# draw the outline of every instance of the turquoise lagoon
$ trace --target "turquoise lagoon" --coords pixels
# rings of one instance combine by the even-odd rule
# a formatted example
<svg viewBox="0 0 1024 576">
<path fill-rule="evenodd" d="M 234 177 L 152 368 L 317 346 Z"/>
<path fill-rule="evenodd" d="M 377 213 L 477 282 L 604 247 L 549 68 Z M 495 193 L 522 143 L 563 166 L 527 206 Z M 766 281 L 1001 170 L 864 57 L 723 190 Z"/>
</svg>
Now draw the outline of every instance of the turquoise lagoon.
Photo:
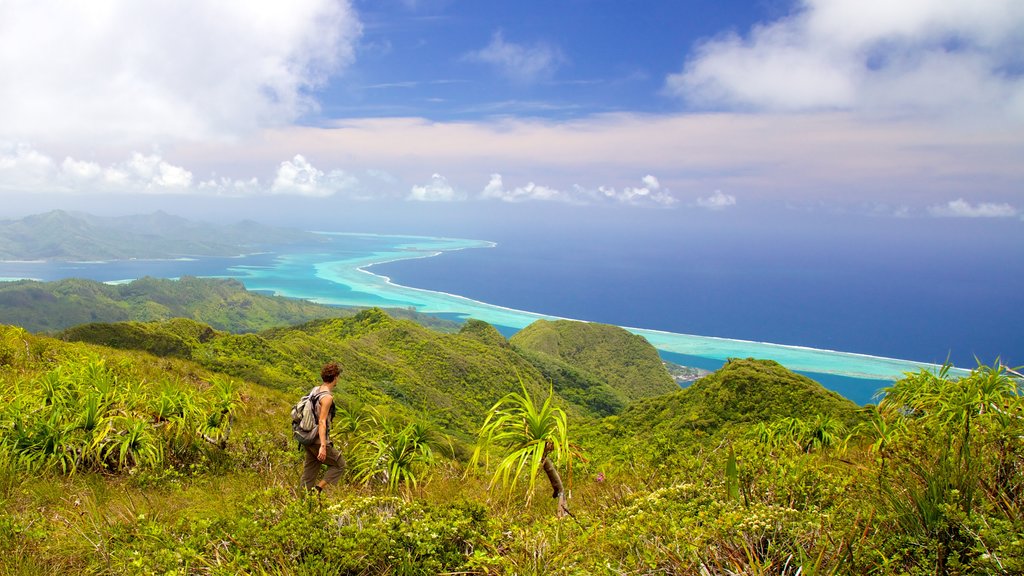
<svg viewBox="0 0 1024 576">
<path fill-rule="evenodd" d="M 487 241 L 437 237 L 321 232 L 328 242 L 307 245 L 280 247 L 272 251 L 233 257 L 93 262 L 0 262 L 0 277 L 7 279 L 30 278 L 48 281 L 72 276 L 113 283 L 146 276 L 169 278 L 187 276 L 233 278 L 242 282 L 248 289 L 332 305 L 357 307 L 412 308 L 420 312 L 455 319 L 474 318 L 487 321 L 508 336 L 539 319 L 560 319 L 555 316 L 498 306 L 454 294 L 400 285 L 373 271 L 375 265 L 402 260 L 439 257 L 436 266 L 444 274 L 443 253 L 461 250 L 493 248 L 497 244 Z M 775 360 L 790 369 L 807 375 L 861 405 L 870 402 L 876 391 L 908 372 L 938 369 L 933 364 L 813 348 L 678 333 L 624 326 L 628 330 L 646 338 L 669 362 L 711 370 L 717 369 L 729 358 L 755 358 Z"/>
<path fill-rule="evenodd" d="M 453 250 L 484 249 L 495 246 L 493 242 L 450 238 L 333 233 L 326 233 L 341 246 L 359 245 L 363 249 L 298 252 L 278 255 L 270 265 L 241 265 L 229 267 L 221 276 L 239 279 L 250 289 L 334 305 L 364 307 L 368 306 L 413 308 L 419 312 L 459 318 L 476 318 L 495 325 L 507 335 L 539 319 L 559 319 L 553 316 L 512 309 L 477 301 L 457 295 L 395 284 L 388 277 L 373 273 L 373 265 L 407 259 L 436 257 Z M 795 346 L 683 334 L 625 326 L 630 332 L 643 336 L 670 361 L 711 369 L 718 368 L 728 357 L 772 359 L 793 370 L 810 375 L 825 385 L 862 404 L 868 402 L 877 390 L 908 372 L 938 369 L 935 365 L 883 357 Z"/>
</svg>

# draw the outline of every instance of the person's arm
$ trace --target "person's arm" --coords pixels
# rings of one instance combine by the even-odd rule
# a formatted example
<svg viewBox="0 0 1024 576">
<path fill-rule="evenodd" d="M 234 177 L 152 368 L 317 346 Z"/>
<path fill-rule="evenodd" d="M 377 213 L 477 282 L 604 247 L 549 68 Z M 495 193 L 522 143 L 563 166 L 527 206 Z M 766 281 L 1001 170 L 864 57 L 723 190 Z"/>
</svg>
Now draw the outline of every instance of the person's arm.
<svg viewBox="0 0 1024 576">
<path fill-rule="evenodd" d="M 330 408 L 333 401 L 333 396 L 328 394 L 320 399 L 319 404 L 320 404 L 319 411 L 318 431 L 320 446 L 317 458 L 321 462 L 325 461 L 327 454 L 327 424 Z"/>
</svg>

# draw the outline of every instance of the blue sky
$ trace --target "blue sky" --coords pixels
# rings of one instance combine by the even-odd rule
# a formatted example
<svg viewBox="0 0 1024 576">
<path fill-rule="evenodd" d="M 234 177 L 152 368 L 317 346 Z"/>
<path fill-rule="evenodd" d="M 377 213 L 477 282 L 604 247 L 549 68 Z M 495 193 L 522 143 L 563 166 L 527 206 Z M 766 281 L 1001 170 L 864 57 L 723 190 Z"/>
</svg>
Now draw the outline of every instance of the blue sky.
<svg viewBox="0 0 1024 576">
<path fill-rule="evenodd" d="M 561 2 L 367 2 L 357 3 L 364 26 L 358 60 L 347 73 L 349 80 L 325 92 L 321 118 L 335 116 L 422 116 L 437 120 L 477 119 L 499 114 L 536 116 L 553 119 L 575 118 L 598 113 L 621 112 L 671 113 L 680 110 L 679 101 L 662 90 L 666 76 L 681 69 L 686 52 L 700 41 L 723 31 L 748 28 L 770 12 L 769 2 L 730 1 L 714 2 L 628 2 L 578 0 Z"/>
<path fill-rule="evenodd" d="M 584 215 L 595 206 L 625 211 L 672 210 L 689 219 L 705 214 L 843 213 L 900 218 L 989 218 L 1021 221 L 1024 205 L 1024 6 L 1017 0 L 715 0 L 622 2 L 599 0 L 492 2 L 464 0 L 304 0 L 273 2 L 0 0 L 0 217 L 14 217 L 59 207 L 118 214 L 163 209 L 192 216 L 229 215 L 288 221 L 313 213 L 372 213 L 381 205 L 398 212 L 439 214 L 438 219 L 503 211 Z"/>
</svg>

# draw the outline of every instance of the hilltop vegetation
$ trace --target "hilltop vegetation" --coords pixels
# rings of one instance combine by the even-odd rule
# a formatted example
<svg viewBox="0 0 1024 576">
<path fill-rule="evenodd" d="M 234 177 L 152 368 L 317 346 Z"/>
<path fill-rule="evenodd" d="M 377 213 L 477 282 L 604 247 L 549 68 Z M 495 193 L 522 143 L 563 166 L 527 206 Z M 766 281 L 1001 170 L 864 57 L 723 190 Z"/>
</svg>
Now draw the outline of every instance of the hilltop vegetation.
<svg viewBox="0 0 1024 576">
<path fill-rule="evenodd" d="M 807 377 L 797 374 L 770 360 L 730 359 L 721 369 L 700 379 L 687 388 L 638 402 L 630 406 L 616 421 L 623 435 L 630 437 L 664 434 L 681 440 L 683 435 L 696 431 L 705 434 L 713 434 L 723 427 L 771 422 L 786 418 L 810 419 L 826 416 L 836 419 L 848 426 L 856 423 L 858 406 Z"/>
<path fill-rule="evenodd" d="M 514 335 L 509 341 L 515 350 L 531 361 L 562 395 L 588 408 L 597 415 L 616 414 L 634 400 L 675 391 L 678 387 L 654 348 L 643 338 L 616 326 L 560 320 L 554 321 L 538 320 Z"/>
<path fill-rule="evenodd" d="M 773 362 L 738 358 L 684 390 L 648 397 L 650 389 L 623 391 L 621 413 L 605 417 L 550 382 L 544 371 L 553 365 L 614 391 L 608 374 L 630 374 L 638 357 L 609 355 L 604 360 L 506 341 L 491 325 L 468 321 L 459 333 L 442 333 L 370 309 L 350 318 L 332 318 L 250 334 L 231 334 L 191 320 L 93 325 L 79 334 L 123 349 L 32 335 L 14 326 L 0 329 L 0 573 L 346 574 L 1017 574 L 1024 571 L 1024 408 L 1018 384 L 1000 367 L 982 367 L 961 380 L 924 372 L 895 381 L 879 405 L 859 408 Z M 519 412 L 502 411 L 508 392 L 524 392 L 539 403 L 550 396 L 558 421 L 563 410 L 568 442 L 550 453 L 541 443 L 531 454 L 549 456 L 565 481 L 571 518 L 554 519 L 559 506 L 547 485 L 516 472 L 507 490 L 489 489 L 497 464 L 516 454 L 505 444 L 484 448 L 472 466 L 469 451 L 485 421 L 513 424 Z M 333 437 L 349 463 L 342 486 L 318 499 L 297 489 L 300 458 L 288 436 L 287 411 L 328 359 L 344 365 Z M 558 337 L 579 349 L 604 345 L 614 331 L 568 322 Z M 512 426 L 524 439 L 538 434 Z"/>
<path fill-rule="evenodd" d="M 107 323 L 128 321 L 147 322 L 186 318 L 210 325 L 214 329 L 236 333 L 255 332 L 275 327 L 295 325 L 317 319 L 351 316 L 359 310 L 321 305 L 298 299 L 267 295 L 248 291 L 243 284 L 233 279 L 199 278 L 186 276 L 176 280 L 147 277 L 126 283 L 113 285 L 85 279 L 66 279 L 50 282 L 42 282 L 27 280 L 0 283 L 0 322 L 17 325 L 33 332 L 54 332 L 88 323 Z M 391 315 L 409 318 L 438 330 L 457 331 L 457 323 L 403 309 L 390 310 Z"/>
<path fill-rule="evenodd" d="M 531 358 L 518 353 L 493 326 L 477 321 L 468 322 L 458 334 L 439 333 L 407 320 L 394 319 L 379 309 L 370 309 L 350 318 L 320 320 L 292 327 L 274 329 L 254 334 L 234 334 L 216 331 L 207 326 L 181 319 L 157 323 L 86 324 L 60 333 L 60 338 L 195 360 L 204 367 L 273 388 L 296 392 L 316 380 L 320 364 L 337 359 L 345 368 L 346 390 L 362 403 L 373 404 L 389 399 L 410 410 L 422 412 L 431 423 L 465 440 L 476 428 L 480 415 L 503 395 L 518 390 L 520 383 L 538 395 L 547 389 L 547 379 L 531 362 Z M 609 356 L 603 364 L 614 374 L 642 361 L 631 355 Z M 579 402 L 576 394 L 565 395 L 556 385 L 556 390 L 572 412 L 587 412 L 591 405 Z M 643 359 L 655 358 L 658 377 L 667 376 L 652 347 L 641 339 L 646 347 L 639 356 Z M 625 384 L 592 376 L 593 386 L 608 389 Z M 577 340 L 584 345 L 588 339 L 581 336 Z"/>
</svg>

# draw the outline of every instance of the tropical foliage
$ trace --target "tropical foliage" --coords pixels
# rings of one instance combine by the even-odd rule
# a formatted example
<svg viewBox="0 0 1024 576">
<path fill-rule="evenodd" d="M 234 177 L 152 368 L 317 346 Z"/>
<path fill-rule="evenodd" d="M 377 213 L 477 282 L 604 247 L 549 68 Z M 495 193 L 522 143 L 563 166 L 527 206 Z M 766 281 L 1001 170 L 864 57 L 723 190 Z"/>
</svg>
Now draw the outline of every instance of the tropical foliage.
<svg viewBox="0 0 1024 576">
<path fill-rule="evenodd" d="M 371 309 L 356 316 L 244 335 L 205 330 L 196 322 L 156 325 L 186 343 L 190 359 L 50 339 L 8 326 L 0 330 L 0 574 L 76 573 L 91 574 L 662 574 L 707 575 L 762 574 L 1018 574 L 1024 572 L 1024 410 L 1019 383 L 999 362 L 956 378 L 951 370 L 909 374 L 883 390 L 877 405 L 858 407 L 772 362 L 737 358 L 685 390 L 625 403 L 620 413 L 604 417 L 565 396 L 491 327 L 472 322 L 459 334 L 441 334 Z M 341 485 L 317 498 L 297 488 L 301 457 L 289 437 L 286 412 L 328 359 L 344 366 L 332 436 L 349 465 Z M 557 472 L 565 502 L 552 501 L 550 483 L 537 481 L 547 459 Z M 573 518 L 556 518 L 564 503 Z M 587 369 L 560 359 L 581 374 Z"/>
<path fill-rule="evenodd" d="M 235 411 L 239 404 L 238 385 L 229 379 L 216 376 L 207 381 L 195 379 L 190 383 L 169 375 L 148 381 L 132 358 L 109 360 L 94 351 L 83 349 L 75 359 L 48 366 L 42 358 L 29 356 L 18 362 L 8 362 L 8 368 L 0 379 L 0 431 L 0 459 L 13 469 L 34 473 L 49 470 L 70 474 L 82 471 L 111 472 L 167 466 L 183 467 L 204 458 L 209 450 L 207 444 L 223 448 L 228 441 Z M 5 328 L 4 345 L 16 345 L 26 335 L 17 329 Z M 11 371 L 15 366 L 29 371 Z"/>
<path fill-rule="evenodd" d="M 573 454 L 569 439 L 566 413 L 552 404 L 553 395 L 550 391 L 543 403 L 538 407 L 524 386 L 520 393 L 510 393 L 496 403 L 490 410 L 480 430 L 479 438 L 480 442 L 470 461 L 471 471 L 482 458 L 487 463 L 487 451 L 495 446 L 504 453 L 497 464 L 491 482 L 492 487 L 498 482 L 511 491 L 525 471 L 528 483 L 526 501 L 528 506 L 532 498 L 539 470 L 543 469 L 553 490 L 553 497 L 558 500 L 557 515 L 562 516 L 567 510 L 565 489 L 557 467 L 561 462 L 570 466 Z"/>
<path fill-rule="evenodd" d="M 665 394 L 678 388 L 656 351 L 645 339 L 616 326 L 560 320 L 556 321 L 539 320 L 515 334 L 510 341 L 511 345 L 533 363 L 564 397 L 575 399 L 579 404 L 587 406 L 598 415 L 607 415 L 619 412 L 625 405 L 638 399 Z"/>
</svg>

